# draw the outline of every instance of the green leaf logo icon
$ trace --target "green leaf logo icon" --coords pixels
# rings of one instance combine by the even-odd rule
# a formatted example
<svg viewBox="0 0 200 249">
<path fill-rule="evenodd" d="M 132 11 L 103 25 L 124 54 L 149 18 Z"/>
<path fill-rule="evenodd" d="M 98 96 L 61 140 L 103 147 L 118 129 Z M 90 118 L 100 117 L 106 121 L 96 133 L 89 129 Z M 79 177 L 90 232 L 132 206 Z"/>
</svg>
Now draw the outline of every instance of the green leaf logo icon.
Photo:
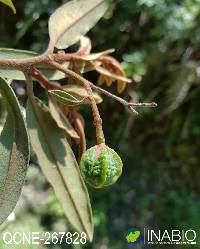
<svg viewBox="0 0 200 249">
<path fill-rule="evenodd" d="M 126 238 L 125 236 L 127 242 L 131 244 L 138 244 L 142 242 L 142 235 L 139 229 L 133 228 L 131 229 L 129 229 L 126 234 Z"/>
</svg>

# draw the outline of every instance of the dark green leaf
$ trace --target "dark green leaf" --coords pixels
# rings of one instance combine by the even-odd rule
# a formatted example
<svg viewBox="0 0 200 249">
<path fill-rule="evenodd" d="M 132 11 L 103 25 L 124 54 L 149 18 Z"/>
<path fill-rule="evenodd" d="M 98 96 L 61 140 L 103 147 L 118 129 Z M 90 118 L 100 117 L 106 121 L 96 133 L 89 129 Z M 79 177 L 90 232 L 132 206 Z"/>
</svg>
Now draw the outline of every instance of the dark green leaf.
<svg viewBox="0 0 200 249">
<path fill-rule="evenodd" d="M 13 91 L 6 81 L 0 78 L 0 91 L 3 97 L 7 111 L 6 121 L 0 136 L 0 201 L 0 224 L 4 222 L 7 217 L 13 210 L 20 196 L 21 191 L 24 183 L 28 164 L 29 160 L 29 144 L 26 126 L 22 115 L 18 101 Z"/>
</svg>

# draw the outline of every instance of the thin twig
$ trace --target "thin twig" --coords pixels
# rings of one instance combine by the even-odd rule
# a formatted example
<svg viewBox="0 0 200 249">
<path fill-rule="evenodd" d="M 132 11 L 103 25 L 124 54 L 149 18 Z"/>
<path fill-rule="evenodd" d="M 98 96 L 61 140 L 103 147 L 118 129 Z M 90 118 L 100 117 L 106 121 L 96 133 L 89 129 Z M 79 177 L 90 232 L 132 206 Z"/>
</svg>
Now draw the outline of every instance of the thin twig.
<svg viewBox="0 0 200 249">
<path fill-rule="evenodd" d="M 135 114 L 138 115 L 138 112 L 133 108 L 142 107 L 155 107 L 158 105 L 154 102 L 150 103 L 136 103 L 128 102 L 125 100 L 105 90 L 97 86 L 90 82 L 91 87 L 96 90 L 116 100 L 122 104 L 130 110 Z"/>
</svg>

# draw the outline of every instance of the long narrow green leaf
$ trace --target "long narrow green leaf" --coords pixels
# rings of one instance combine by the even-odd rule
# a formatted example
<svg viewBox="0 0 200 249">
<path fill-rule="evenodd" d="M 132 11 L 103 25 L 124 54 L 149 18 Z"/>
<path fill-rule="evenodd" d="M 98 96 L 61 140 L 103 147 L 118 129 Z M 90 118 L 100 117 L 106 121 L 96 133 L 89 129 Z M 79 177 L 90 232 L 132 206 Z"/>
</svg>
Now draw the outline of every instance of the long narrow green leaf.
<svg viewBox="0 0 200 249">
<path fill-rule="evenodd" d="M 77 99 L 82 102 L 81 104 L 90 104 L 90 100 L 88 99 L 88 95 L 87 90 L 83 87 L 79 85 L 75 84 L 68 84 L 63 87 L 65 91 L 72 95 L 73 96 Z M 97 104 L 101 103 L 103 100 L 98 93 L 94 92 L 93 91 L 93 96 Z M 81 101 L 82 100 L 84 99 L 84 101 Z"/>
<path fill-rule="evenodd" d="M 73 153 L 68 143 L 62 130 L 57 127 L 48 110 L 37 103 L 33 100 L 27 104 L 27 122 L 32 146 L 43 173 L 54 189 L 56 195 L 62 206 L 66 216 L 75 229 L 81 232 L 85 232 L 90 240 L 92 240 L 93 232 L 92 214 L 91 209 L 88 192 L 80 173 L 79 168 Z"/>
<path fill-rule="evenodd" d="M 69 106 L 73 106 L 80 105 L 84 100 L 84 98 L 83 98 L 80 100 L 79 100 L 72 95 L 63 90 L 59 90 L 55 89 L 57 90 L 51 90 L 47 92 L 56 100 L 64 105 Z"/>
<path fill-rule="evenodd" d="M 97 22 L 104 14 L 108 6 L 108 0 L 73 0 L 65 4 L 56 10 L 50 18 L 49 23 L 49 29 L 51 44 L 56 46 L 59 49 L 64 49 L 71 45 L 75 43 L 80 39 L 82 35 L 86 34 Z"/>
<path fill-rule="evenodd" d="M 2 224 L 7 217 L 13 210 L 20 196 L 21 191 L 24 183 L 28 164 L 29 160 L 29 144 L 26 126 L 21 112 L 19 104 L 12 89 L 7 83 L 7 82 L 0 78 L 0 91 L 3 97 L 7 111 L 7 115 L 5 124 L 0 136 L 0 224 Z"/>
</svg>

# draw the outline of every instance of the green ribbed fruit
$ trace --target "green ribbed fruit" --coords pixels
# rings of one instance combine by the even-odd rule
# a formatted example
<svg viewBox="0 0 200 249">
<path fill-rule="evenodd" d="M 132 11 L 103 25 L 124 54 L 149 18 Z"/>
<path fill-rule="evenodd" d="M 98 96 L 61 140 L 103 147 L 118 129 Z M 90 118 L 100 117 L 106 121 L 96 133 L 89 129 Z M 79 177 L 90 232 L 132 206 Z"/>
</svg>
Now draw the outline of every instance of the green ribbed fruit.
<svg viewBox="0 0 200 249">
<path fill-rule="evenodd" d="M 80 164 L 81 171 L 85 181 L 90 185 L 95 188 L 100 188 L 111 185 L 117 181 L 122 172 L 122 168 L 123 164 L 121 159 L 120 157 L 115 151 L 104 144 L 100 144 L 90 148 L 83 154 L 81 159 Z"/>
</svg>

